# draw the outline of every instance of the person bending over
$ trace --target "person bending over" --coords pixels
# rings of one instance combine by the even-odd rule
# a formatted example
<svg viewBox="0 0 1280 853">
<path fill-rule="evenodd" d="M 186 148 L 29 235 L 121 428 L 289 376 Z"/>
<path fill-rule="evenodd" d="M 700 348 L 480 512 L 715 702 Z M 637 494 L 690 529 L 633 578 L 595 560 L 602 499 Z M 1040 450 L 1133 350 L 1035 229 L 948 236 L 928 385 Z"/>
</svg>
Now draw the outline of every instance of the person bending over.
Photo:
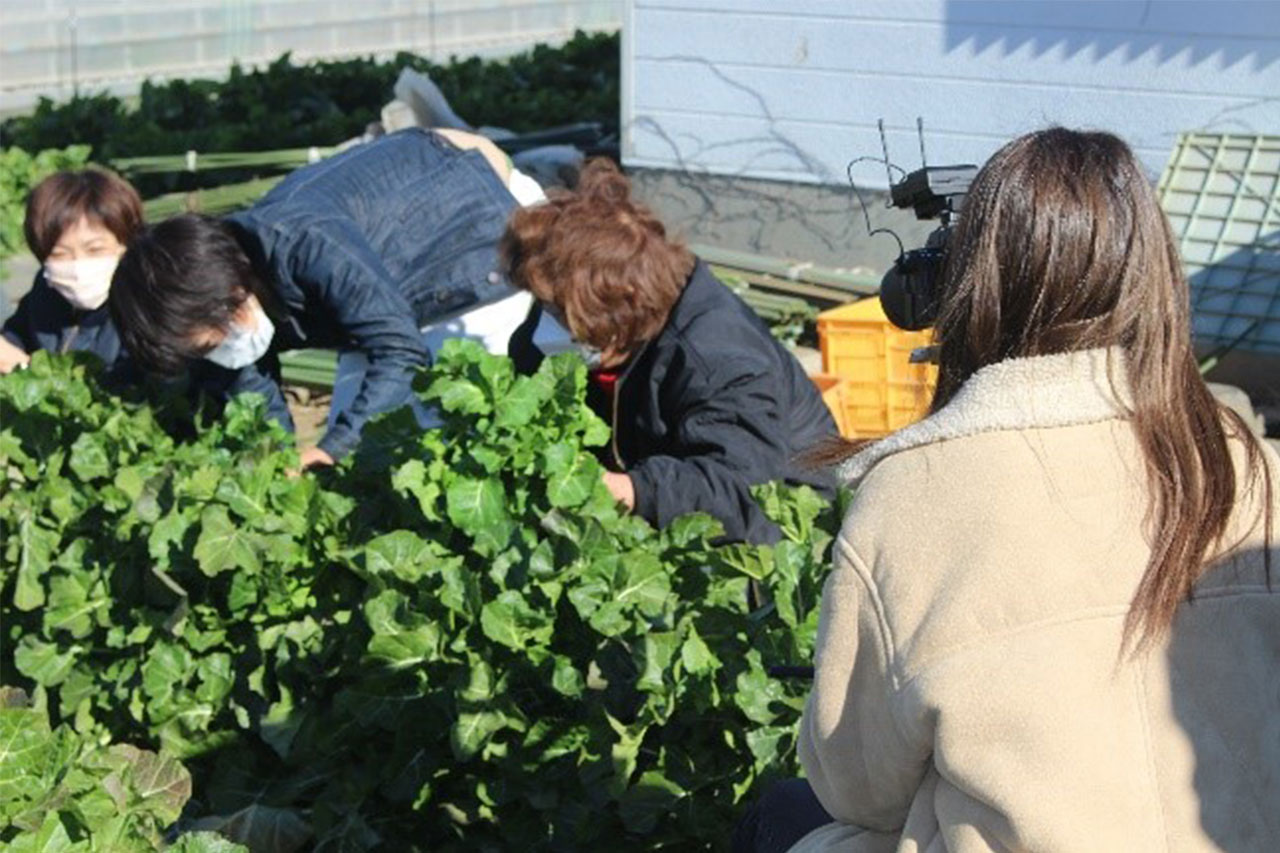
<svg viewBox="0 0 1280 853">
<path fill-rule="evenodd" d="M 154 225 L 134 240 L 121 260 L 108 305 L 128 349 L 145 367 L 172 374 L 192 367 L 200 385 L 222 398 L 249 391 L 265 395 L 273 418 L 292 426 L 279 384 L 279 351 L 307 347 L 338 348 L 355 357 L 340 361 L 329 428 L 316 447 L 302 450 L 302 465 L 330 464 L 356 447 L 362 426 L 371 416 L 411 402 L 411 373 L 430 362 L 430 348 L 448 333 L 505 341 L 527 312 L 528 298 L 506 285 L 498 271 L 497 244 L 515 200 L 510 165 L 489 141 L 456 132 L 411 129 L 395 133 L 294 172 L 252 207 L 222 220 L 187 214 Z"/>
<path fill-rule="evenodd" d="M 606 484 L 619 500 L 659 528 L 681 515 L 700 510 L 720 519 L 730 540 L 774 542 L 780 534 L 752 498 L 751 486 L 775 480 L 810 485 L 832 495 L 831 478 L 796 464 L 797 454 L 838 433 L 831 415 L 795 357 L 774 339 L 762 321 L 681 244 L 669 238 L 661 221 L 631 198 L 628 181 L 610 162 L 599 160 L 587 164 L 575 192 L 555 194 L 550 201 L 515 212 L 502 243 L 503 256 L 511 283 L 531 292 L 539 301 L 511 341 L 511 353 L 521 371 L 533 370 L 554 341 L 570 337 L 578 343 L 591 369 L 588 402 L 612 427 L 612 440 L 604 455 Z"/>
</svg>

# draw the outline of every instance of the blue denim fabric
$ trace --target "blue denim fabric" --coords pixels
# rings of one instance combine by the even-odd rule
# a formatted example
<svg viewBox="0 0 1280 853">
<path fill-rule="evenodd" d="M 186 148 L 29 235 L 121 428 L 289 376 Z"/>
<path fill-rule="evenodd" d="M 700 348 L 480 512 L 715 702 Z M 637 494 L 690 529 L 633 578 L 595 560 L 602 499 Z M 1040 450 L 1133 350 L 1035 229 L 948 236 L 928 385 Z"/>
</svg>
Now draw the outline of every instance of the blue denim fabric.
<svg viewBox="0 0 1280 853">
<path fill-rule="evenodd" d="M 354 448 L 366 419 L 408 401 L 412 369 L 430 362 L 418 329 L 433 319 L 466 308 L 481 298 L 498 264 L 497 244 L 515 202 L 507 188 L 478 151 L 461 151 L 444 138 L 417 128 L 396 133 L 294 172 L 252 208 L 229 218 L 255 265 L 267 275 L 279 301 L 273 314 L 277 328 L 275 350 L 305 347 L 329 347 L 360 350 L 370 363 L 352 405 L 341 412 L 319 446 L 337 459 Z"/>
</svg>

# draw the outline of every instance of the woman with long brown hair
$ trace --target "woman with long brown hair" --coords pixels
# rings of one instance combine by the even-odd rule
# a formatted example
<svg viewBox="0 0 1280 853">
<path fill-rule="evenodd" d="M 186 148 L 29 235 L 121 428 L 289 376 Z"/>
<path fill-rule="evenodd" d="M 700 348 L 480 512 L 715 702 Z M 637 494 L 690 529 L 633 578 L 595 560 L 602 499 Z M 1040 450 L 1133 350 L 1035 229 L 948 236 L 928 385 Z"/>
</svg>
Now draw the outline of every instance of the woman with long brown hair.
<svg viewBox="0 0 1280 853">
<path fill-rule="evenodd" d="M 805 835 L 793 850 L 1280 850 L 1280 589 L 1276 585 L 1276 455 L 1210 395 L 1198 371 L 1191 342 L 1188 290 L 1173 238 L 1148 180 L 1127 146 L 1113 135 L 1053 128 L 1018 138 L 996 153 L 977 176 L 950 244 L 939 296 L 940 379 L 930 417 L 877 443 L 845 450 L 841 471 L 858 488 L 835 549 L 835 567 L 824 592 L 814 686 L 800 729 L 800 754 L 812 792 L 833 821 Z"/>
</svg>

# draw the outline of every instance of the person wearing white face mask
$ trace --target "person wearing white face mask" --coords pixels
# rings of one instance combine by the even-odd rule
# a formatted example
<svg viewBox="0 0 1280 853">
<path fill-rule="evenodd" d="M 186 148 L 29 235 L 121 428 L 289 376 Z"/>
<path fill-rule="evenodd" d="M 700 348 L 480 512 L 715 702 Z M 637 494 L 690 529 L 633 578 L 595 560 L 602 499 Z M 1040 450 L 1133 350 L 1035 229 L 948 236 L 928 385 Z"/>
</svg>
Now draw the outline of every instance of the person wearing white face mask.
<svg viewBox="0 0 1280 853">
<path fill-rule="evenodd" d="M 88 169 L 76 172 L 59 172 L 45 179 L 32 190 L 27 201 L 24 231 L 28 246 L 42 266 L 32 286 L 0 332 L 0 374 L 28 364 L 32 351 L 45 350 L 56 352 L 80 351 L 93 353 L 105 363 L 107 381 L 124 381 L 135 375 L 105 305 L 115 269 L 128 241 L 139 232 L 143 224 L 142 202 L 131 184 L 106 170 Z"/>
<path fill-rule="evenodd" d="M 122 261 L 107 304 L 133 358 L 149 370 L 171 375 L 189 374 L 217 403 L 246 392 L 264 396 L 269 416 L 287 428 L 293 425 L 280 388 L 279 352 L 313 347 L 338 349 L 340 355 L 328 428 L 316 445 L 299 450 L 302 468 L 331 464 L 357 448 L 363 426 L 372 416 L 415 402 L 410 379 L 447 337 L 468 337 L 500 352 L 525 315 L 532 298 L 503 281 L 496 248 L 511 209 L 542 194 L 514 173 L 504 155 L 486 139 L 453 132 L 410 128 L 353 148 L 294 172 L 250 208 L 220 219 L 187 214 L 155 224 L 133 240 Z"/>
<path fill-rule="evenodd" d="M 238 370 L 255 363 L 267 353 L 274 336 L 275 326 L 263 310 L 256 297 L 248 296 L 223 339 L 214 345 L 204 356 L 206 360 L 230 370 Z"/>
</svg>

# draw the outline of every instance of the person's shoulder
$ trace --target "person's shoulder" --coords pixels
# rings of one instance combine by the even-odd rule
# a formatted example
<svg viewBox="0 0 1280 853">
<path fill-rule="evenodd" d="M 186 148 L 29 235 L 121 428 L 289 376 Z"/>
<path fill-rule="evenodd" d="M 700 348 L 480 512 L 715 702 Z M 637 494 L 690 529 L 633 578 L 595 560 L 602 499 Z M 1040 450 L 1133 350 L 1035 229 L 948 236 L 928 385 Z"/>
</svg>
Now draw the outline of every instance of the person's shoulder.
<svg viewBox="0 0 1280 853">
<path fill-rule="evenodd" d="M 695 257 L 695 262 L 682 293 L 672 310 L 672 317 L 676 325 L 687 326 L 697 323 L 722 322 L 727 319 L 725 309 L 732 308 L 728 313 L 732 317 L 741 316 L 740 308 L 747 307 L 738 295 L 716 275 L 703 260 Z"/>
<path fill-rule="evenodd" d="M 4 325 L 8 329 L 19 323 L 29 326 L 31 331 L 47 332 L 71 323 L 73 310 L 65 298 L 50 285 L 41 271 L 34 275 L 32 286 L 18 301 L 14 313 Z"/>
<path fill-rule="evenodd" d="M 726 285 L 717 278 L 700 259 L 696 265 L 659 338 L 685 352 L 691 366 L 711 374 L 720 374 L 727 370 L 740 373 L 756 370 L 773 370 L 777 367 L 773 338 L 755 313 Z"/>
<path fill-rule="evenodd" d="M 323 252 L 330 244 L 330 236 L 323 226 L 327 221 L 337 218 L 334 212 L 287 197 L 265 203 L 228 215 L 224 219 L 251 263 L 260 270 L 269 270 L 278 277 L 288 274 L 300 253 Z"/>
<path fill-rule="evenodd" d="M 50 285 L 43 271 L 39 269 L 33 276 L 31 285 L 27 292 L 20 298 L 19 303 L 38 304 L 48 302 L 55 305 L 58 301 L 65 302 L 64 298 Z"/>
</svg>

